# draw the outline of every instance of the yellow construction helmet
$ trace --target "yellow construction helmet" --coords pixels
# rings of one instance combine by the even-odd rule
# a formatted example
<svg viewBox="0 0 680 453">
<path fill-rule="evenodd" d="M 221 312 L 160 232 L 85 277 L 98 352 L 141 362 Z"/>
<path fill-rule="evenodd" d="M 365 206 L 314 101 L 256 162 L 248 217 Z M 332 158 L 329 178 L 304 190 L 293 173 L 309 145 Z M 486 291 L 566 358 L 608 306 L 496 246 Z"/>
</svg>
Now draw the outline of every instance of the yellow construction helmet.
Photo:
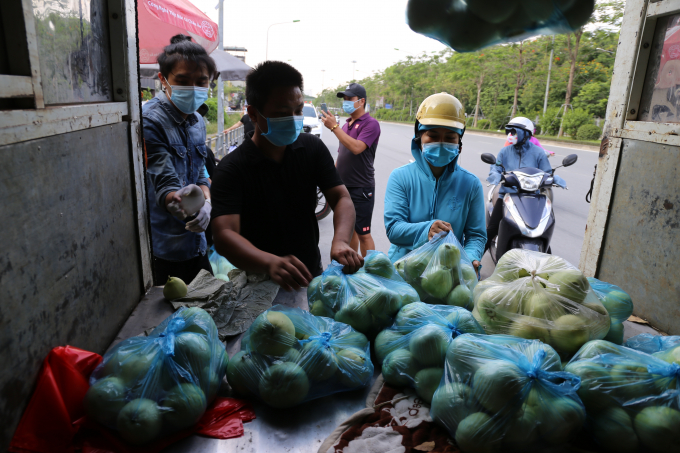
<svg viewBox="0 0 680 453">
<path fill-rule="evenodd" d="M 417 112 L 416 119 L 420 124 L 431 126 L 431 125 L 457 128 L 463 130 L 465 129 L 465 117 L 464 108 L 461 102 L 454 96 L 444 92 L 429 96 L 422 102 Z"/>
</svg>

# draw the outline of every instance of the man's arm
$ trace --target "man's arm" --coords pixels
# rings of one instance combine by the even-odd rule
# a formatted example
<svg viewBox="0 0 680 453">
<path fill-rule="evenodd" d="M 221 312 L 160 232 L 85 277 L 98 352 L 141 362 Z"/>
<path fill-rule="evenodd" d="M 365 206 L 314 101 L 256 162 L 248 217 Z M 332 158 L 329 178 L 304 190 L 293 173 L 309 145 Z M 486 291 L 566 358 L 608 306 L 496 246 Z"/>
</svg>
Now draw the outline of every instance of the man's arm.
<svg viewBox="0 0 680 453">
<path fill-rule="evenodd" d="M 162 128 L 150 119 L 145 118 L 143 132 L 145 147 L 147 155 L 147 173 L 155 192 L 157 206 L 167 209 L 167 204 L 174 200 L 179 203 L 179 197 L 175 197 L 175 192 L 182 188 L 181 184 L 175 169 L 169 145 L 165 143 Z"/>
<path fill-rule="evenodd" d="M 238 127 L 243 126 L 243 123 L 240 121 L 239 121 L 225 131 L 223 132 L 228 132 L 238 128 Z"/>
<path fill-rule="evenodd" d="M 214 218 L 211 223 L 215 248 L 219 254 L 225 257 L 238 268 L 251 272 L 257 272 L 268 273 L 273 281 L 280 285 L 285 291 L 297 290 L 308 285 L 312 278 L 311 274 L 304 264 L 293 256 L 280 257 L 263 251 L 257 248 L 240 234 L 240 214 L 230 214 Z"/>
<path fill-rule="evenodd" d="M 337 261 L 345 266 L 344 271 L 347 273 L 353 273 L 363 266 L 364 262 L 363 257 L 349 246 L 352 236 L 356 218 L 354 206 L 348 191 L 344 185 L 339 185 L 323 191 L 325 197 L 333 211 L 334 235 L 331 247 L 331 258 Z"/>
<path fill-rule="evenodd" d="M 339 126 L 335 119 L 334 115 L 330 115 L 323 111 L 321 111 L 323 117 L 321 120 L 327 128 L 333 132 L 341 143 L 355 155 L 361 154 L 361 153 L 368 148 L 367 144 L 360 140 L 351 137 L 343 131 L 341 126 Z M 337 125 L 339 127 L 332 128 Z"/>
</svg>

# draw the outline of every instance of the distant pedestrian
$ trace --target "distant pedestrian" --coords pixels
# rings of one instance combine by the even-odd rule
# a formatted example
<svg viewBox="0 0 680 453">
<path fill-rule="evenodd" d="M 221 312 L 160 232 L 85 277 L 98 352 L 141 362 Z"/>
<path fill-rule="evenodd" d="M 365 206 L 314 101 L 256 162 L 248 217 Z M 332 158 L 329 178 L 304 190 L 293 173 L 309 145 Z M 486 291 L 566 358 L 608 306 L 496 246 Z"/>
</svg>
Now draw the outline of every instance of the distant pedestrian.
<svg viewBox="0 0 680 453">
<path fill-rule="evenodd" d="M 243 114 L 240 120 L 232 126 L 225 131 L 226 132 L 237 129 L 239 127 L 243 126 L 244 130 L 244 136 L 248 135 L 254 131 L 254 126 L 249 117 L 247 112 L 247 108 L 244 105 Z"/>
<path fill-rule="evenodd" d="M 366 112 L 367 95 L 364 87 L 356 83 L 351 83 L 345 91 L 337 93 L 338 97 L 343 98 L 343 111 L 351 116 L 340 129 L 335 116 L 321 111 L 323 116 L 321 120 L 328 129 L 334 133 L 340 142 L 336 166 L 340 175 L 350 194 L 355 207 L 356 215 L 356 223 L 350 246 L 365 256 L 368 250 L 375 250 L 375 244 L 371 234 L 371 226 L 375 195 L 374 162 L 381 131 L 379 123 Z"/>
</svg>

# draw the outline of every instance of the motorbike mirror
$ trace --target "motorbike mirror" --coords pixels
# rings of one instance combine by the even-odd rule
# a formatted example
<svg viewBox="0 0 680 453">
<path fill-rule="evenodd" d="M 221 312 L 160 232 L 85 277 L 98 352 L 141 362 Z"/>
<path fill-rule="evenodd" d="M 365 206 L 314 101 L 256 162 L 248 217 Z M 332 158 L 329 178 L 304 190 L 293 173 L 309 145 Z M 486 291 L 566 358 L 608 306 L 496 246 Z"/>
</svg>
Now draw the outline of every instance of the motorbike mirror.
<svg viewBox="0 0 680 453">
<path fill-rule="evenodd" d="M 578 159 L 578 155 L 576 154 L 570 154 L 563 159 L 562 163 L 564 167 L 567 167 L 573 165 Z"/>
<path fill-rule="evenodd" d="M 481 156 L 481 160 L 485 163 L 492 165 L 495 165 L 496 163 L 496 158 L 493 154 L 487 153 L 483 153 Z"/>
</svg>

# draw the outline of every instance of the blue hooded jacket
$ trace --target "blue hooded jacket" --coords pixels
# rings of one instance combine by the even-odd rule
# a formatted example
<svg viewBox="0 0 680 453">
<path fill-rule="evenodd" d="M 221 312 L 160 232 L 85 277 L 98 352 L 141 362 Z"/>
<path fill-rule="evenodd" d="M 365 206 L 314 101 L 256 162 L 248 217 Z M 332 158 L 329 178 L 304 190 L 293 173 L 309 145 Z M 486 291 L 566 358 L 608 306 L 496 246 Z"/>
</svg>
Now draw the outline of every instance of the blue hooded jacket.
<svg viewBox="0 0 680 453">
<path fill-rule="evenodd" d="M 418 145 L 414 141 L 411 152 L 416 162 L 399 167 L 391 173 L 387 186 L 385 200 L 384 219 L 387 235 L 392 244 L 389 251 L 389 258 L 394 262 L 409 252 L 428 242 L 428 235 L 432 224 L 437 220 L 445 221 L 451 224 L 453 233 L 464 247 L 465 252 L 470 260 L 481 260 L 486 242 L 486 232 L 483 189 L 481 182 L 476 176 L 459 166 L 457 156 L 447 167 L 438 181 L 434 176 Z"/>
<path fill-rule="evenodd" d="M 501 149 L 497 157 L 497 165 L 490 165 L 490 172 L 486 182 L 496 185 L 500 183 L 502 171 L 501 166 L 502 164 L 506 171 L 510 171 L 525 167 L 534 167 L 546 172 L 552 171 L 552 167 L 543 149 L 532 143 L 527 139 L 525 143 L 520 144 L 524 138 L 528 138 L 525 131 L 517 128 L 518 141 L 518 145 L 509 145 Z M 498 193 L 516 193 L 517 189 L 501 185 Z M 554 179 L 555 183 L 566 188 L 566 182 L 555 174 Z"/>
</svg>

